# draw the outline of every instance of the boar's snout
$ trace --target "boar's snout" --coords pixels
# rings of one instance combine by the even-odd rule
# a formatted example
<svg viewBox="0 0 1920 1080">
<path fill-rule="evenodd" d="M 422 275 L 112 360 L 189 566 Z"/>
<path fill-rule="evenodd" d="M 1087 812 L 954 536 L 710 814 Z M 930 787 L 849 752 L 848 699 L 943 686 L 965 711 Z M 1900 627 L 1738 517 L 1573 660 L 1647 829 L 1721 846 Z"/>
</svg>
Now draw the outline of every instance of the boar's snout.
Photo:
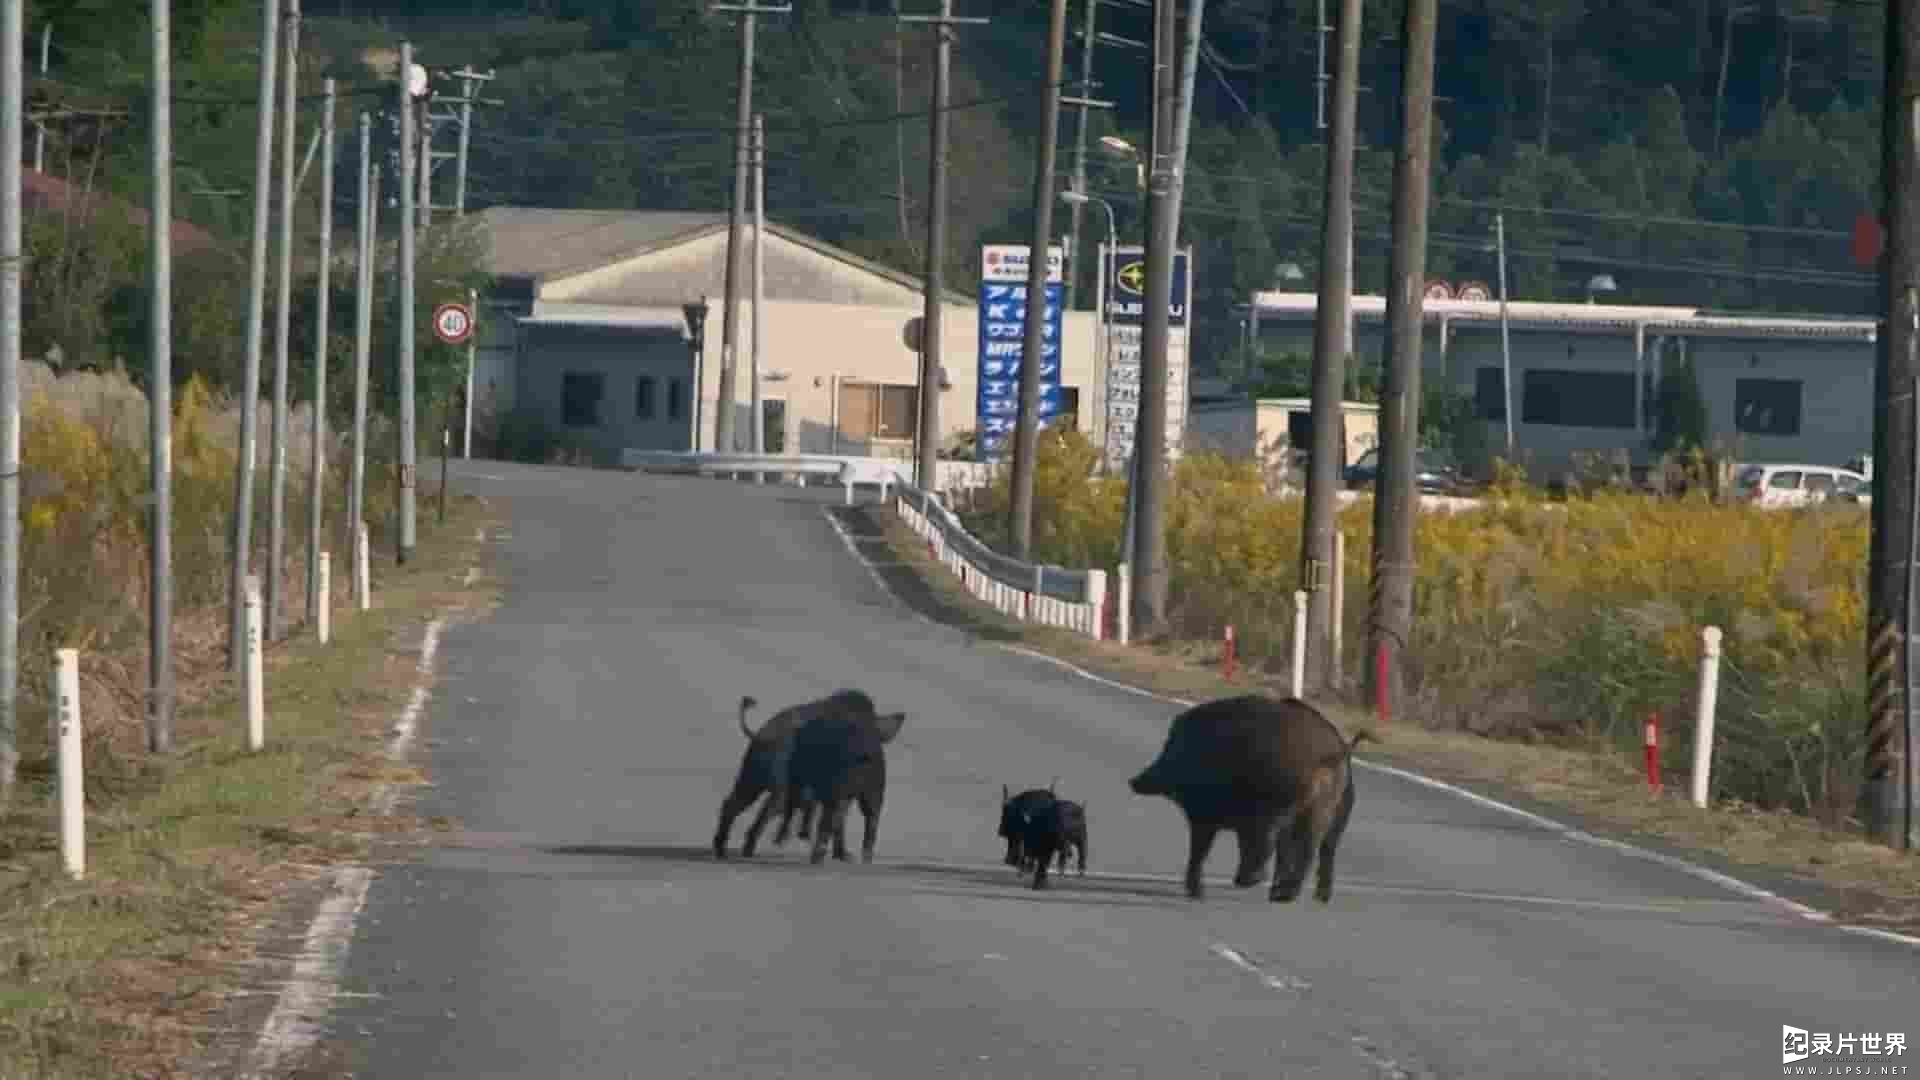
<svg viewBox="0 0 1920 1080">
<path fill-rule="evenodd" d="M 1129 780 L 1129 787 L 1136 795 L 1157 795 L 1164 794 L 1169 790 L 1164 780 L 1159 774 L 1156 768 L 1151 767 Z"/>
</svg>

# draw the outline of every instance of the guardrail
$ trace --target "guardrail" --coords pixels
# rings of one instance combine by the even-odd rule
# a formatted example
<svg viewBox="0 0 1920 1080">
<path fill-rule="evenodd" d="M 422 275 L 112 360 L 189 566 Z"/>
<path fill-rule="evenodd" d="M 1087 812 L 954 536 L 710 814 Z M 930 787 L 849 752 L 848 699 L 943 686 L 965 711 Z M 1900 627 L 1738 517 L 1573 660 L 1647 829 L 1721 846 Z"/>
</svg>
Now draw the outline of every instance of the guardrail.
<svg viewBox="0 0 1920 1080">
<path fill-rule="evenodd" d="M 620 460 L 622 468 L 661 471 L 688 471 L 703 474 L 756 474 L 799 477 L 814 476 L 833 477 L 848 488 L 848 504 L 852 502 L 852 487 L 859 485 L 880 485 L 884 498 L 887 488 L 913 480 L 914 462 L 902 459 L 846 455 L 720 453 L 623 449 Z M 944 492 L 985 488 L 991 480 L 992 466 L 982 463 L 943 459 L 937 463 L 936 490 Z"/>
<path fill-rule="evenodd" d="M 1017 560 L 998 553 L 972 535 L 937 498 L 907 482 L 901 484 L 893 501 L 894 510 L 908 527 L 927 541 L 930 555 L 954 573 L 970 593 L 1010 617 L 1075 632 L 1098 640 L 1104 637 L 1106 620 L 1107 574 L 1099 569 L 1078 570 Z"/>
</svg>

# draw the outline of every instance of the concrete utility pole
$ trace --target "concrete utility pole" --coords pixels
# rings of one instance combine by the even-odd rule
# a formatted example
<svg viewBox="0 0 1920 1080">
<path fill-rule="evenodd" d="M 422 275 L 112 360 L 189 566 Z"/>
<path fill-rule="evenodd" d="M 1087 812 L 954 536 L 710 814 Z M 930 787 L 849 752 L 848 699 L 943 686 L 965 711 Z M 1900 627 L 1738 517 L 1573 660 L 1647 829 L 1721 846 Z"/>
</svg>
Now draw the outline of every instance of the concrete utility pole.
<svg viewBox="0 0 1920 1080">
<path fill-rule="evenodd" d="M 399 352 L 398 368 L 399 422 L 399 522 L 396 563 L 404 566 L 412 555 L 416 537 L 416 498 L 415 327 L 414 308 L 416 247 L 414 110 L 425 91 L 425 79 L 415 77 L 411 42 L 402 42 L 399 84 L 398 88 L 400 173 L 397 181 L 400 203 L 398 270 L 399 304 L 397 332 Z"/>
<path fill-rule="evenodd" d="M 455 186 L 455 217 L 464 217 L 466 206 L 470 136 L 473 110 L 479 85 L 496 78 L 492 69 L 484 73 L 475 71 L 469 66 L 463 66 L 455 75 L 462 80 L 463 91 L 459 116 L 459 130 Z"/>
<path fill-rule="evenodd" d="M 149 614 L 149 661 L 147 738 L 150 753 L 169 754 L 173 746 L 173 668 L 171 650 L 173 587 L 171 556 L 171 231 L 172 213 L 170 0 L 151 0 L 152 63 L 150 258 L 150 367 L 148 392 L 150 412 L 150 480 L 153 502 L 150 517 Z"/>
<path fill-rule="evenodd" d="M 44 121 L 35 121 L 35 134 L 34 169 L 37 173 L 45 174 L 45 151 L 47 130 Z M 52 27 L 51 22 L 43 22 L 41 37 L 39 72 L 43 79 L 49 73 Z"/>
<path fill-rule="evenodd" d="M 756 113 L 753 118 L 753 190 L 754 228 L 751 283 L 752 301 L 752 329 L 750 364 L 751 436 L 750 445 L 755 455 L 765 454 L 764 431 L 765 425 L 762 399 L 763 293 L 765 212 L 764 199 L 764 176 L 766 155 L 763 115 Z M 755 473 L 756 484 L 764 481 L 764 473 Z"/>
<path fill-rule="evenodd" d="M 1345 456 L 1342 435 L 1347 356 L 1342 338 L 1351 310 L 1351 254 L 1357 91 L 1359 68 L 1362 0 L 1342 0 L 1338 26 L 1332 122 L 1327 143 L 1320 267 L 1313 342 L 1310 467 L 1307 479 L 1299 586 L 1308 593 L 1307 673 L 1302 685 L 1307 694 L 1337 685 L 1340 674 L 1333 666 L 1332 636 L 1340 629 L 1332 625 L 1332 564 L 1338 515 L 1337 498 Z"/>
<path fill-rule="evenodd" d="M 933 16 L 897 15 L 899 22 L 931 23 L 934 29 L 934 63 L 930 127 L 928 217 L 916 431 L 916 486 L 929 492 L 937 485 L 940 412 L 940 373 L 943 354 L 943 317 L 948 197 L 947 192 L 948 106 L 951 48 L 956 24 L 986 24 L 989 20 L 979 17 L 959 17 L 952 15 L 952 0 L 941 0 L 940 14 Z"/>
<path fill-rule="evenodd" d="M 1053 179 L 1064 52 L 1066 0 L 1051 0 L 1041 128 L 1033 187 L 1033 237 L 1030 250 L 1023 330 L 1024 340 L 1020 366 L 1018 410 L 1012 460 L 1009 530 L 1015 559 L 1028 560 L 1031 551 L 1032 511 L 1040 414 L 1041 367 L 1044 360 L 1048 277 L 1053 203 Z"/>
<path fill-rule="evenodd" d="M 266 283 L 266 268 L 271 189 L 273 143 L 277 116 L 275 92 L 279 50 L 278 46 L 280 5 L 274 0 L 262 0 L 263 20 L 260 53 L 254 199 L 244 343 L 243 387 L 241 397 L 240 460 L 236 475 L 235 509 L 230 535 L 229 630 L 228 646 L 230 670 L 241 676 L 245 657 L 245 608 L 250 564 L 254 490 L 257 467 L 257 421 Z"/>
<path fill-rule="evenodd" d="M 1091 99 L 1093 91 L 1093 65 L 1096 46 L 1099 0 L 1083 0 L 1085 21 L 1082 35 L 1081 68 L 1078 97 L 1063 102 L 1075 105 L 1079 110 L 1075 134 L 1076 143 L 1071 191 L 1079 195 L 1087 195 L 1086 161 L 1091 109 L 1099 104 Z M 1064 309 L 1074 311 L 1080 265 L 1082 216 L 1086 200 L 1077 200 L 1070 203 L 1069 239 L 1065 262 Z"/>
<path fill-rule="evenodd" d="M 756 23 L 759 14 L 787 14 L 792 5 L 767 6 L 748 4 L 712 4 L 711 11 L 740 14 L 741 42 L 735 137 L 735 164 L 733 194 L 729 210 L 729 226 L 724 284 L 724 309 L 722 351 L 717 401 L 714 451 L 722 453 L 736 452 L 739 448 L 736 432 L 739 296 L 745 252 L 742 237 L 750 177 L 750 142 L 752 118 L 753 65 Z"/>
<path fill-rule="evenodd" d="M 318 619 L 320 582 L 319 556 L 323 543 L 325 450 L 328 360 L 330 335 L 330 280 L 334 187 L 336 82 L 330 77 L 323 82 L 324 101 L 321 122 L 320 262 L 316 290 L 316 328 L 313 365 L 313 415 L 310 455 L 310 504 L 307 552 L 307 594 L 306 617 L 310 623 Z"/>
<path fill-rule="evenodd" d="M 284 0 L 286 6 L 282 64 L 284 77 L 280 80 L 280 189 L 278 231 L 278 269 L 274 372 L 270 442 L 269 543 L 267 568 L 264 577 L 263 617 L 266 641 L 278 641 L 283 633 L 284 549 L 288 417 L 293 218 L 295 211 L 295 171 L 293 151 L 297 121 L 297 72 L 300 10 L 298 0 Z"/>
<path fill-rule="evenodd" d="M 9 800 L 17 779 L 17 726 L 20 516 L 20 411 L 22 200 L 23 111 L 17 104 L 24 100 L 24 0 L 0 0 L 0 100 L 10 103 L 0 111 L 0 805 Z"/>
<path fill-rule="evenodd" d="M 1327 86 L 1333 80 L 1327 71 L 1327 36 L 1336 29 L 1327 23 L 1326 0 L 1316 0 L 1316 35 L 1318 63 L 1316 78 L 1316 129 L 1329 130 Z M 1346 363 L 1352 363 L 1354 352 L 1354 321 L 1350 305 L 1340 328 L 1340 352 Z M 1349 216 L 1344 242 L 1346 258 L 1345 288 L 1350 297 L 1353 291 L 1354 281 L 1352 220 Z M 1359 90 L 1357 74 L 1353 92 L 1357 96 Z M 1350 131 L 1350 143 L 1357 141 Z"/>
<path fill-rule="evenodd" d="M 435 153 L 432 148 L 432 140 L 434 119 L 431 106 L 432 96 L 429 92 L 421 97 L 417 119 L 419 143 L 416 161 L 416 172 L 418 184 L 417 207 L 419 227 L 423 232 L 431 226 L 433 206 L 431 197 L 433 160 Z"/>
<path fill-rule="evenodd" d="M 470 287 L 467 291 L 467 302 L 471 320 L 466 345 L 466 370 L 462 398 L 463 422 L 462 459 L 470 459 L 473 415 L 473 396 L 477 362 L 477 345 L 481 328 L 478 311 L 480 306 L 477 290 Z"/>
<path fill-rule="evenodd" d="M 1404 70 L 1401 141 L 1394 174 L 1392 230 L 1387 317 L 1390 332 L 1381 405 L 1380 469 L 1376 480 L 1369 657 L 1385 654 L 1384 664 L 1368 666 L 1370 673 L 1385 668 L 1385 686 L 1374 685 L 1374 693 L 1395 704 L 1404 700 L 1404 652 L 1411 638 L 1413 586 L 1416 568 L 1413 545 L 1416 510 L 1415 459 L 1419 439 L 1420 369 L 1432 143 L 1431 139 L 1437 0 L 1407 0 L 1403 28 Z"/>
<path fill-rule="evenodd" d="M 1155 0 L 1153 131 L 1148 193 L 1139 411 L 1135 439 L 1137 497 L 1134 523 L 1133 608 L 1136 638 L 1143 639 L 1159 634 L 1165 623 L 1168 586 L 1164 530 L 1167 449 L 1166 442 L 1169 327 L 1169 307 L 1177 226 L 1175 203 L 1179 166 L 1174 153 L 1177 108 L 1174 0 Z"/>
<path fill-rule="evenodd" d="M 1886 5 L 1882 180 L 1886 242 L 1881 275 L 1883 325 L 1877 339 L 1869 580 L 1868 701 L 1864 782 L 1858 808 L 1872 838 L 1908 849 L 1917 841 L 1911 805 L 1915 768 L 1912 705 L 1914 679 L 1912 607 L 1915 492 L 1920 466 L 1917 460 L 1916 380 L 1920 373 L 1920 171 L 1920 136 L 1915 126 L 1920 120 L 1920 0 L 1892 0 Z"/>
<path fill-rule="evenodd" d="M 356 290 L 353 425 L 347 520 L 348 539 L 341 549 L 351 552 L 349 573 L 358 590 L 360 526 L 364 519 L 365 442 L 371 342 L 377 204 L 372 184 L 376 169 L 372 157 L 371 115 L 363 111 L 359 117 L 359 139 L 358 216 L 356 242 Z M 365 598 L 356 596 L 356 606 Z"/>
</svg>

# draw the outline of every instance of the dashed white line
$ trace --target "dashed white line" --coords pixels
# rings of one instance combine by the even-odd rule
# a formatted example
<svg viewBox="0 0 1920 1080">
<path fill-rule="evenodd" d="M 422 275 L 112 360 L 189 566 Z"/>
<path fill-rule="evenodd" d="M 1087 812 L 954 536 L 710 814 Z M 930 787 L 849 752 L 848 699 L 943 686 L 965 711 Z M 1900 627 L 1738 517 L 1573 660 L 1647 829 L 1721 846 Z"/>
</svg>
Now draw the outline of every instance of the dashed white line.
<svg viewBox="0 0 1920 1080">
<path fill-rule="evenodd" d="M 1311 984 L 1306 980 L 1291 976 L 1278 976 L 1270 973 L 1232 947 L 1215 943 L 1210 950 L 1258 979 L 1270 989 L 1296 993 L 1305 992 L 1311 989 Z"/>
</svg>

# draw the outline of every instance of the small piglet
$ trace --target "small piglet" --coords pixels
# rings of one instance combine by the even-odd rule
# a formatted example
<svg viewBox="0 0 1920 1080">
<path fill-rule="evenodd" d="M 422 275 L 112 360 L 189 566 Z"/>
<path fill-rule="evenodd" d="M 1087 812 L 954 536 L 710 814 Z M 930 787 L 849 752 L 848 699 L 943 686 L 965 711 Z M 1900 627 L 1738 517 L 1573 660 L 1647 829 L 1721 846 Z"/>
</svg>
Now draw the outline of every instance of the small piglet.
<svg viewBox="0 0 1920 1080">
<path fill-rule="evenodd" d="M 1029 868 L 1029 859 L 1025 850 L 1025 840 L 1031 819 L 1051 806 L 1055 799 L 1052 789 L 1030 789 L 1011 796 L 1008 787 L 1003 784 L 1003 797 L 998 835 L 1007 845 L 1004 861 L 1007 865 L 1023 870 Z"/>
<path fill-rule="evenodd" d="M 1159 757 L 1129 783 L 1135 794 L 1164 796 L 1180 806 L 1190 825 L 1190 849 L 1185 881 L 1187 894 L 1196 900 L 1203 896 L 1202 868 L 1220 828 L 1233 828 L 1239 839 L 1240 861 L 1233 885 L 1244 888 L 1256 883 L 1278 851 L 1268 898 L 1275 902 L 1290 902 L 1298 897 L 1317 852 L 1319 869 L 1314 898 L 1323 903 L 1331 898 L 1335 852 L 1356 800 L 1349 759 L 1354 746 L 1369 735 L 1361 731 L 1349 742 L 1325 716 L 1302 700 L 1251 694 L 1201 703 L 1177 715 Z"/>
<path fill-rule="evenodd" d="M 1032 886 L 1035 890 L 1045 889 L 1050 865 L 1057 857 L 1060 871 L 1064 873 L 1068 866 L 1070 854 L 1078 852 L 1078 871 L 1083 877 L 1086 871 L 1087 841 L 1086 811 L 1083 804 L 1071 800 L 1055 798 L 1030 816 L 1025 823 L 1022 849 L 1034 874 Z"/>
</svg>

